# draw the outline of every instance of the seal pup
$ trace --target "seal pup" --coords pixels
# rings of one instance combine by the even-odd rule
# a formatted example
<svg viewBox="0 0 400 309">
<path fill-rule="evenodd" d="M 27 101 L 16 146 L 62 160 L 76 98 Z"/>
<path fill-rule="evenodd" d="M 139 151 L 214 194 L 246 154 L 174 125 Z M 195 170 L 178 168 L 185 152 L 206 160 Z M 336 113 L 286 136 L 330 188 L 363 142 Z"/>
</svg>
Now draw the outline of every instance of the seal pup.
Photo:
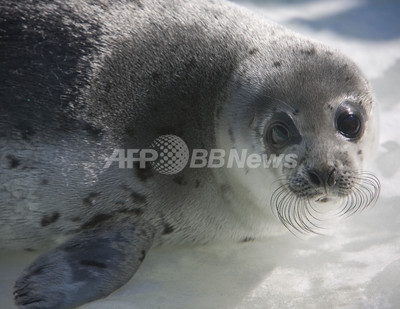
<svg viewBox="0 0 400 309">
<path fill-rule="evenodd" d="M 319 211 L 330 201 L 337 200 L 338 209 L 349 214 L 374 203 L 379 193 L 379 181 L 365 170 L 376 144 L 377 133 L 375 105 L 368 83 L 354 63 L 339 53 L 259 17 L 233 4 L 222 1 L 179 0 L 169 1 L 137 0 L 8 1 L 2 1 L 0 17 L 0 97 L 0 249 L 49 250 L 34 261 L 22 274 L 15 284 L 15 302 L 19 308 L 73 308 L 109 294 L 127 282 L 135 273 L 151 247 L 167 243 L 205 243 L 216 240 L 242 241 L 270 235 L 279 220 L 291 230 L 317 231 Z M 187 166 L 177 174 L 167 175 L 158 172 L 155 165 L 145 161 L 135 161 L 130 168 L 119 168 L 119 164 L 104 165 L 115 149 L 145 149 L 161 136 L 179 136 L 185 143 L 189 151 L 221 149 L 225 152 L 246 150 L 261 156 L 296 155 L 296 166 L 282 164 L 275 168 L 244 166 L 191 168 Z"/>
</svg>

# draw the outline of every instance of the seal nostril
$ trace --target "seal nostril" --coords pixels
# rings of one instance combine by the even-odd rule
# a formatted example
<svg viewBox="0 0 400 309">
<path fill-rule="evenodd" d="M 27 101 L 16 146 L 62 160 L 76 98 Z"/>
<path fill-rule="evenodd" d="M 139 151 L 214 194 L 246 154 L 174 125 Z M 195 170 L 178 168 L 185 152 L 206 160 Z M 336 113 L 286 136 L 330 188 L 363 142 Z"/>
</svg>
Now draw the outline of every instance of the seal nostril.
<svg viewBox="0 0 400 309">
<path fill-rule="evenodd" d="M 334 185 L 336 181 L 335 172 L 336 171 L 335 168 L 332 168 L 329 173 L 328 175 L 327 182 L 328 186 L 332 186 Z"/>
<path fill-rule="evenodd" d="M 317 171 L 313 170 L 314 171 L 309 171 L 308 174 L 310 181 L 314 184 L 318 186 L 320 186 L 322 184 L 322 180 L 321 177 Z"/>
</svg>

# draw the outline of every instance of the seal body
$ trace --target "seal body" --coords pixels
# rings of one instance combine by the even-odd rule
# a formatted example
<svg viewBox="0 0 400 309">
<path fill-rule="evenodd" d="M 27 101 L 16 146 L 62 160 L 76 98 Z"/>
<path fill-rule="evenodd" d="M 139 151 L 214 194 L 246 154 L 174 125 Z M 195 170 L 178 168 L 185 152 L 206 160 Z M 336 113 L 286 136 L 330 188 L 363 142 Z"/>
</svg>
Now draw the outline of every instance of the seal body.
<svg viewBox="0 0 400 309">
<path fill-rule="evenodd" d="M 345 212 L 351 213 L 374 202 L 380 185 L 373 176 L 364 172 L 376 143 L 376 119 L 373 100 L 367 82 L 355 65 L 340 53 L 298 35 L 230 3 L 215 1 L 73 1 L 5 1 L 0 17 L 1 66 L 0 106 L 0 249 L 35 249 L 52 248 L 24 271 L 15 288 L 16 304 L 21 308 L 72 308 L 110 293 L 123 284 L 133 275 L 151 246 L 167 243 L 204 243 L 215 240 L 246 240 L 271 234 L 279 222 L 271 212 L 271 204 L 284 225 L 301 231 L 314 229 L 309 204 L 318 206 L 339 198 Z M 190 153 L 196 149 L 222 149 L 226 153 L 245 150 L 263 156 L 295 154 L 295 167 L 281 166 L 272 169 L 234 166 L 217 168 L 186 168 L 174 175 L 162 175 L 152 165 L 135 162 L 131 168 L 121 168 L 116 163 L 104 169 L 104 163 L 116 149 L 144 149 L 162 135 L 175 135 L 184 140 Z"/>
</svg>

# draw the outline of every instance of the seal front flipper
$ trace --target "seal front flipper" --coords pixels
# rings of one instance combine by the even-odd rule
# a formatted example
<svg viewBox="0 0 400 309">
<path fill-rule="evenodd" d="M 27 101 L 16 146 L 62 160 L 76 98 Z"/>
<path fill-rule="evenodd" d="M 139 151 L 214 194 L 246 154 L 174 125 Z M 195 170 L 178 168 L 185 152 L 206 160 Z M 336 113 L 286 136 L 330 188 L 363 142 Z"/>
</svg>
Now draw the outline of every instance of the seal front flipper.
<svg viewBox="0 0 400 309">
<path fill-rule="evenodd" d="M 152 243 L 154 236 L 153 228 L 145 223 L 133 223 L 126 220 L 126 222 L 115 222 L 111 224 L 86 230 L 75 236 L 63 244 L 58 246 L 41 256 L 26 269 L 16 283 L 14 292 L 16 305 L 20 308 L 29 309 L 37 308 L 44 309 L 56 308 L 61 309 L 74 308 L 93 300 L 107 296 L 127 282 L 133 275 L 139 267 Z"/>
</svg>

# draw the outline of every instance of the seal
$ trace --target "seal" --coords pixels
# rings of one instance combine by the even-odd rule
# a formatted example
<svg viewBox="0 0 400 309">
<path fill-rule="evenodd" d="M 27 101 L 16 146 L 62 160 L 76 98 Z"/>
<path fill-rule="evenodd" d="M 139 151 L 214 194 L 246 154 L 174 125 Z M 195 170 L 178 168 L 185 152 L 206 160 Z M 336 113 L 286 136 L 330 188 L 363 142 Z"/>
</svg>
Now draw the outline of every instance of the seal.
<svg viewBox="0 0 400 309">
<path fill-rule="evenodd" d="M 344 214 L 351 214 L 375 202 L 379 193 L 379 180 L 366 170 L 377 141 L 377 119 L 375 103 L 368 83 L 354 63 L 338 52 L 259 17 L 236 5 L 222 1 L 179 0 L 169 1 L 141 0 L 96 1 L 84 0 L 60 1 L 15 1 L 5 0 L 0 15 L 0 97 L 0 249 L 48 250 L 28 266 L 15 283 L 15 302 L 19 308 L 74 308 L 87 302 L 106 296 L 127 282 L 135 273 L 151 247 L 163 244 L 202 243 L 218 240 L 244 241 L 270 235 L 281 222 L 292 232 L 318 232 L 318 214 L 331 204 Z M 173 141 L 173 155 L 181 161 L 191 153 L 190 162 L 180 168 L 169 168 L 160 160 L 152 162 L 154 151 L 141 152 L 153 144 L 159 150 L 168 148 Z"/>
</svg>

